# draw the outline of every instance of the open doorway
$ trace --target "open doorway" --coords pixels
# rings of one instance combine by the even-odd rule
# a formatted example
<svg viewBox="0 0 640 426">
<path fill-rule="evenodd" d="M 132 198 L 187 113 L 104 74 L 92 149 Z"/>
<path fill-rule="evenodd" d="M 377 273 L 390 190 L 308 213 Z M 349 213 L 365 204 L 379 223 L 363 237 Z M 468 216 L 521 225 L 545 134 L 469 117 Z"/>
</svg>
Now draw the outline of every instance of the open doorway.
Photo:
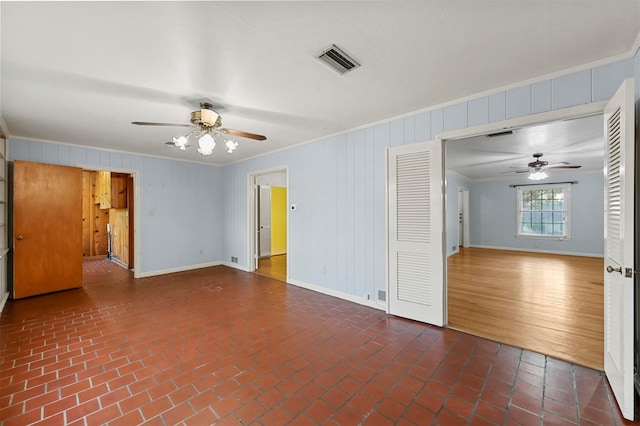
<svg viewBox="0 0 640 426">
<path fill-rule="evenodd" d="M 252 205 L 250 209 L 253 213 L 251 242 L 253 261 L 250 269 L 258 274 L 286 282 L 287 277 L 288 227 L 287 189 L 288 185 L 287 169 L 283 168 L 257 173 L 250 176 L 253 197 L 251 197 Z"/>
<path fill-rule="evenodd" d="M 604 247 L 603 187 L 604 139 L 601 114 L 577 119 L 566 120 L 446 141 L 445 158 L 447 181 L 447 287 L 448 327 L 602 370 L 604 363 L 604 281 L 602 276 Z M 459 235 L 461 187 L 468 188 L 469 235 L 468 248 L 463 248 L 464 236 Z M 547 176 L 541 180 L 532 180 L 534 172 L 544 172 Z"/>
<path fill-rule="evenodd" d="M 128 277 L 134 268 L 134 178 L 132 174 L 102 170 L 88 170 L 83 170 L 82 199 L 82 227 L 83 277 L 84 283 L 101 282 L 119 277 Z"/>
</svg>

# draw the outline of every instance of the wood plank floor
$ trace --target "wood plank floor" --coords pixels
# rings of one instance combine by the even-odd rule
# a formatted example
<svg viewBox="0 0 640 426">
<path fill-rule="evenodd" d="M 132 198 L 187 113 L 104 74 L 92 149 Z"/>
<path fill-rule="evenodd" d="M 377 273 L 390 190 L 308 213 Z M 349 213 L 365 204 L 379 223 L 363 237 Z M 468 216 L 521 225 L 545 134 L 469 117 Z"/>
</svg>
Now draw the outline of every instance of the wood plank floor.
<svg viewBox="0 0 640 426">
<path fill-rule="evenodd" d="M 599 370 L 603 370 L 604 321 L 603 258 L 594 258 L 472 248 L 467 248 L 448 258 L 448 327 L 478 336 L 541 353 Z"/>
<path fill-rule="evenodd" d="M 258 259 L 258 269 L 254 272 L 260 275 L 272 278 L 281 281 L 286 282 L 286 274 L 287 268 L 286 264 L 288 255 L 284 254 Z"/>
</svg>

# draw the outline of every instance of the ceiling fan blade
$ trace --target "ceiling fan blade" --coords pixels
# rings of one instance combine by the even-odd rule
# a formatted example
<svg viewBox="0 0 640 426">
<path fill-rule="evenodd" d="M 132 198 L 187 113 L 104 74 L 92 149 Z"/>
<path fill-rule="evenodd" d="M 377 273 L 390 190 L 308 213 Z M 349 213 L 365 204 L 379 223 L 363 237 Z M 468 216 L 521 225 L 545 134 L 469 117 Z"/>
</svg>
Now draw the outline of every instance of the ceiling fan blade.
<svg viewBox="0 0 640 426">
<path fill-rule="evenodd" d="M 531 171 L 528 169 L 522 169 L 520 170 L 516 170 L 501 172 L 501 174 L 516 173 L 526 173 Z"/>
<path fill-rule="evenodd" d="M 252 139 L 261 141 L 266 140 L 266 137 L 262 135 L 247 132 L 231 129 L 226 128 L 222 128 L 217 130 L 225 134 L 237 136 Z"/>
<path fill-rule="evenodd" d="M 135 121 L 130 123 L 134 125 L 151 126 L 157 126 L 176 127 L 196 127 L 191 125 L 186 124 L 166 123 L 148 122 Z"/>
<path fill-rule="evenodd" d="M 574 169 L 581 168 L 581 165 L 558 165 L 556 166 L 553 165 L 545 167 L 547 169 L 553 168 L 554 169 Z"/>
</svg>

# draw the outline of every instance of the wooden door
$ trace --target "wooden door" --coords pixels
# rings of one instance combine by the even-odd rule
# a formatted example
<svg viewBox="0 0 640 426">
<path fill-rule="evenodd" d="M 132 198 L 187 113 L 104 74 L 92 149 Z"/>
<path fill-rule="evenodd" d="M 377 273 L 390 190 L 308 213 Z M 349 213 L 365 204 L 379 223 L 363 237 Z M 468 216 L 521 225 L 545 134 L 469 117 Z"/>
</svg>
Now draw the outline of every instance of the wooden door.
<svg viewBox="0 0 640 426">
<path fill-rule="evenodd" d="M 82 170 L 78 168 L 20 161 L 14 161 L 13 238 L 14 272 L 13 298 L 20 298 L 74 288 L 82 287 Z"/>
<path fill-rule="evenodd" d="M 445 319 L 443 245 L 442 241 L 443 205 L 442 147 L 440 140 L 391 148 L 388 153 L 388 171 L 389 277 L 389 313 L 395 315 L 440 326 L 444 325 Z"/>
<path fill-rule="evenodd" d="M 605 325 L 605 372 L 624 418 L 634 420 L 634 279 L 634 234 L 634 122 L 633 79 L 626 79 L 605 108 L 604 114 L 606 143 L 605 162 L 605 253 L 604 257 Z"/>
</svg>

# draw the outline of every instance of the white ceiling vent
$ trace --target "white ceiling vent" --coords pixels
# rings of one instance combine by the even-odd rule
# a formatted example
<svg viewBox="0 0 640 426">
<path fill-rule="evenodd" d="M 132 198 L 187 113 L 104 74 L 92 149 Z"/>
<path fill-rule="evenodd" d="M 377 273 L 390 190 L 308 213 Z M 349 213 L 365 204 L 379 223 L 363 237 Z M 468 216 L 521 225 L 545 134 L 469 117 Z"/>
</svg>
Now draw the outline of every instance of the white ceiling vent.
<svg viewBox="0 0 640 426">
<path fill-rule="evenodd" d="M 360 67 L 360 64 L 347 54 L 335 45 L 332 45 L 316 55 L 317 59 L 326 64 L 340 74 L 343 74 L 356 68 Z"/>
</svg>

